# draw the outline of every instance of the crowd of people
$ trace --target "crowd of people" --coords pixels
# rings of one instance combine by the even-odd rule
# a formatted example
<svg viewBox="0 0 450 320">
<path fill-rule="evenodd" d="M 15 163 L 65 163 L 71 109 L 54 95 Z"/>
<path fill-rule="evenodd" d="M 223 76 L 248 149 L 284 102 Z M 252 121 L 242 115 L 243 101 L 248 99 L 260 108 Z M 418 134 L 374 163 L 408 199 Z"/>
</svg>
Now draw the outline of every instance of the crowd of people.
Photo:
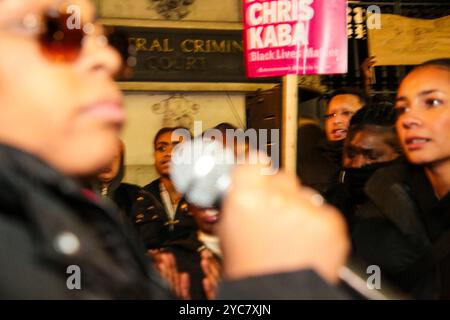
<svg viewBox="0 0 450 320">
<path fill-rule="evenodd" d="M 281 172 L 275 175 L 261 175 L 261 164 L 236 165 L 230 177 L 231 185 L 218 208 L 204 208 L 189 202 L 176 188 L 170 175 L 173 149 L 184 140 L 173 137 L 177 127 L 161 128 L 153 138 L 154 162 L 159 178 L 142 187 L 123 183 L 125 145 L 118 139 L 125 120 L 122 95 L 113 79 L 121 67 L 119 55 L 106 43 L 101 26 L 96 23 L 93 6 L 86 0 L 72 0 L 82 9 L 82 24 L 93 28 L 68 29 L 60 0 L 0 0 L 0 185 L 0 298 L 15 299 L 350 299 L 355 297 L 341 286 L 339 275 L 349 256 L 358 258 L 365 265 L 377 265 L 382 273 L 382 279 L 414 299 L 450 299 L 450 59 L 433 60 L 415 67 L 402 81 L 395 102 L 375 101 L 359 90 L 350 88 L 339 89 L 328 98 L 324 130 L 316 126 L 300 129 L 301 139 L 310 140 L 298 160 L 300 178 Z M 82 270 L 80 289 L 68 286 L 68 269 L 75 266 Z M 222 122 L 213 129 L 221 132 L 238 129 Z M 224 139 L 221 143 L 236 153 L 235 142 Z M 255 152 L 246 146 L 245 153 Z"/>
<path fill-rule="evenodd" d="M 381 270 L 385 280 L 413 298 L 422 299 L 450 298 L 449 276 L 450 272 L 450 212 L 446 209 L 450 187 L 447 179 L 448 151 L 448 95 L 450 88 L 450 59 L 441 59 L 424 63 L 416 67 L 403 79 L 394 102 L 369 100 L 362 106 L 356 103 L 363 101 L 354 90 L 352 104 L 350 99 L 344 100 L 349 91 L 338 90 L 329 100 L 325 117 L 325 136 L 311 135 L 318 143 L 309 143 L 313 157 L 308 159 L 308 152 L 300 160 L 300 177 L 304 176 L 303 183 L 314 188 L 324 196 L 330 204 L 338 208 L 345 218 L 349 228 L 352 246 L 351 254 L 369 265 L 377 265 Z M 337 96 L 341 102 L 336 109 Z M 303 129 L 307 133 L 313 129 Z"/>
</svg>

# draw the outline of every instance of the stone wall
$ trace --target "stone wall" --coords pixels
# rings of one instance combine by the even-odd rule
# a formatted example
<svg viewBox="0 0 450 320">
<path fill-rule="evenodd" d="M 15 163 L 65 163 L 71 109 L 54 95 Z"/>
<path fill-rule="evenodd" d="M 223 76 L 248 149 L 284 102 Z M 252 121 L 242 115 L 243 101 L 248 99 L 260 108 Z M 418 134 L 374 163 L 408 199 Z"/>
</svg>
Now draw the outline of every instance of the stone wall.
<svg viewBox="0 0 450 320">
<path fill-rule="evenodd" d="M 140 185 L 145 185 L 158 176 L 154 167 L 153 151 L 153 140 L 156 133 L 161 127 L 182 125 L 189 128 L 192 133 L 200 134 L 194 131 L 194 121 L 201 121 L 202 130 L 213 127 L 221 122 L 228 122 L 240 128 L 244 127 L 245 121 L 245 106 L 244 96 L 240 94 L 200 93 L 191 93 L 183 94 L 162 92 L 164 93 L 127 93 L 125 101 L 128 115 L 128 123 L 123 132 L 122 137 L 126 145 L 126 162 L 127 166 L 125 180 Z"/>
</svg>

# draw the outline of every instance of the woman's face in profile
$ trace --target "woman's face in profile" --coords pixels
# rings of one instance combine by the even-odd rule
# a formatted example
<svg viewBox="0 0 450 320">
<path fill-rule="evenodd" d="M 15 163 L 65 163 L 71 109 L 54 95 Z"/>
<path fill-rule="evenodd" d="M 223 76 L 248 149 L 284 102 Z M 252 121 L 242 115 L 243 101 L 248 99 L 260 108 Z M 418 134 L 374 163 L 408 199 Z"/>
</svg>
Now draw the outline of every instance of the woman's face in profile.
<svg viewBox="0 0 450 320">
<path fill-rule="evenodd" d="M 444 67 L 430 66 L 424 66 L 412 71 L 402 82 L 398 91 L 397 98 L 396 107 L 398 115 L 396 126 L 400 142 L 409 161 L 415 164 L 433 164 L 450 159 L 450 69 Z"/>
<path fill-rule="evenodd" d="M 110 162 L 114 155 L 116 149 L 118 133 L 125 119 L 122 103 L 122 95 L 112 78 L 120 66 L 120 57 L 106 42 L 100 27 L 94 24 L 95 10 L 88 0 L 1 0 L 0 5 L 0 142 L 10 144 L 35 154 L 67 174 L 82 175 L 94 172 Z M 82 27 L 89 23 L 89 31 L 84 37 L 80 50 L 73 60 L 67 61 L 48 54 L 40 40 L 45 13 L 58 6 L 65 14 L 69 5 L 74 5 L 68 16 L 72 22 L 79 20 Z M 60 25 L 65 25 L 65 19 Z"/>
</svg>

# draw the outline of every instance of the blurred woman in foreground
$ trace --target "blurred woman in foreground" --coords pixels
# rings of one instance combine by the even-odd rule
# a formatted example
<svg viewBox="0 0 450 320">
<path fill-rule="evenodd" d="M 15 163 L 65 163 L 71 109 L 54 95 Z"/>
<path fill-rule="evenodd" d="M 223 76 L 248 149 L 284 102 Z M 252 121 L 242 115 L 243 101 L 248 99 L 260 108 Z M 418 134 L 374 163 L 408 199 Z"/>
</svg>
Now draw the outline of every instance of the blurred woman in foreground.
<svg viewBox="0 0 450 320">
<path fill-rule="evenodd" d="M 119 56 L 108 44 L 101 27 L 94 20 L 94 7 L 87 0 L 0 0 L 0 298 L 17 299 L 69 299 L 116 298 L 163 299 L 171 297 L 166 286 L 152 270 L 142 248 L 122 230 L 113 207 L 100 203 L 94 193 L 85 192 L 71 177 L 91 176 L 113 160 L 120 130 L 125 120 L 122 95 L 113 79 L 120 66 Z M 233 178 L 234 188 L 227 197 L 219 232 L 223 242 L 226 279 L 219 298 L 335 298 L 340 296 L 330 284 L 336 283 L 339 267 L 344 263 L 348 245 L 343 221 L 331 207 L 312 205 L 310 191 L 302 190 L 294 178 L 283 176 L 261 177 L 258 169 L 245 168 L 236 172 Z M 281 251 L 273 239 L 286 243 Z M 179 288 L 187 291 L 188 285 L 179 284 Z M 179 291 L 179 296 L 187 296 Z"/>
</svg>

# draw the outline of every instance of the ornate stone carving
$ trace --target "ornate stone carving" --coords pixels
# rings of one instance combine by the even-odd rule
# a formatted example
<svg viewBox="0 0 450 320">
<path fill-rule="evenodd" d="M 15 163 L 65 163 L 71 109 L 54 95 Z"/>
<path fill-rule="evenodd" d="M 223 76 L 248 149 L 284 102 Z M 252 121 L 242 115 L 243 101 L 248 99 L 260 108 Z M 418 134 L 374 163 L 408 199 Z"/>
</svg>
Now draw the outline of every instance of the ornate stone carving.
<svg viewBox="0 0 450 320">
<path fill-rule="evenodd" d="M 180 94 L 174 94 L 174 95 L 157 103 L 152 105 L 153 111 L 157 114 L 163 114 L 163 120 L 162 127 L 169 127 L 182 126 L 191 129 L 193 122 L 193 117 L 198 111 L 200 107 L 199 105 Z"/>
<path fill-rule="evenodd" d="M 195 0 L 148 0 L 150 4 L 150 8 L 156 10 L 156 12 L 164 18 L 170 20 L 180 20 L 187 16 L 190 12 L 190 8 L 192 4 L 193 4 Z"/>
</svg>

